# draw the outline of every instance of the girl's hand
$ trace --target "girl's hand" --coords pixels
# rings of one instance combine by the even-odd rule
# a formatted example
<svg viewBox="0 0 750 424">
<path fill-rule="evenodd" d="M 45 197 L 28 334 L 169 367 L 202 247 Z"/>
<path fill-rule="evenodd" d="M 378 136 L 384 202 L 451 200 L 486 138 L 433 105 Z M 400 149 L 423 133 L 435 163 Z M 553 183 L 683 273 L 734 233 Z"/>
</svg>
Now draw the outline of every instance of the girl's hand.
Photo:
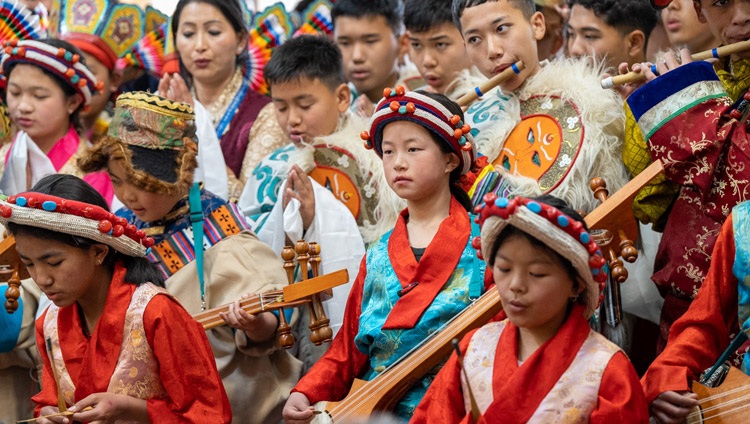
<svg viewBox="0 0 750 424">
<path fill-rule="evenodd" d="M 652 403 L 650 409 L 652 417 L 656 419 L 659 424 L 672 424 L 683 423 L 690 412 L 699 404 L 696 394 L 688 391 L 675 392 L 673 391 L 668 391 L 660 394 Z"/>
<path fill-rule="evenodd" d="M 275 316 L 270 312 L 266 312 L 256 315 L 251 315 L 240 307 L 240 301 L 236 301 L 230 305 L 227 312 L 220 313 L 220 317 L 231 327 L 244 331 L 248 338 L 255 342 L 263 342 L 269 340 L 275 333 L 279 322 Z M 246 298 L 250 296 L 246 294 L 241 297 Z"/>
<path fill-rule="evenodd" d="M 62 424 L 71 423 L 70 419 L 66 417 L 60 416 L 53 417 L 36 419 L 36 423 L 41 424 L 59 423 Z M 43 416 L 60 413 L 58 407 L 54 406 L 46 406 L 40 409 L 40 416 Z"/>
<path fill-rule="evenodd" d="M 74 413 L 68 422 L 84 422 L 113 423 L 121 419 L 126 419 L 131 422 L 150 423 L 147 411 L 146 400 L 139 399 L 125 395 L 109 393 L 96 393 L 88 396 L 71 407 L 69 411 Z M 91 407 L 92 409 L 83 411 L 86 407 Z"/>
<path fill-rule="evenodd" d="M 306 424 L 311 422 L 314 416 L 314 409 L 310 404 L 309 400 L 303 393 L 295 392 L 291 393 L 282 411 L 282 414 L 286 424 Z"/>
<path fill-rule="evenodd" d="M 291 198 L 297 199 L 300 203 L 300 213 L 303 224 L 303 230 L 307 231 L 313 221 L 315 213 L 315 200 L 314 189 L 305 172 L 298 165 L 293 165 L 289 173 L 282 200 L 282 205 L 285 209 Z"/>
</svg>

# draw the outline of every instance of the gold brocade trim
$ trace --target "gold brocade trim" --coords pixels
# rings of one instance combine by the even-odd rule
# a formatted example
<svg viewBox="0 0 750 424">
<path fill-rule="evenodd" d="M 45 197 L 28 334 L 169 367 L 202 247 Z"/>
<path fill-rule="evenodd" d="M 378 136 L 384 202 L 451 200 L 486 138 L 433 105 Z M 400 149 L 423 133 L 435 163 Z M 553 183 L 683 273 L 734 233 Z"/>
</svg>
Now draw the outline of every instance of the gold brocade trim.
<svg viewBox="0 0 750 424">
<path fill-rule="evenodd" d="M 131 106 L 138 109 L 146 109 L 161 114 L 187 120 L 191 120 L 195 119 L 194 112 L 192 106 L 186 103 L 172 101 L 155 95 L 151 95 L 144 92 L 128 92 L 120 95 L 117 99 L 117 107 L 127 106 Z"/>
</svg>

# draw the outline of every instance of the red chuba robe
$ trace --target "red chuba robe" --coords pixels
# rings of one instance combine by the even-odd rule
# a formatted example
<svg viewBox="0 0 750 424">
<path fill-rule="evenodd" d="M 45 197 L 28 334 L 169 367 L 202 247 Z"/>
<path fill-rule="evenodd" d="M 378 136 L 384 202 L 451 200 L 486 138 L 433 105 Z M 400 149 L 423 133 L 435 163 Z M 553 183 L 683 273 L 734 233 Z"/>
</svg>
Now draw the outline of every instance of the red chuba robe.
<svg viewBox="0 0 750 424">
<path fill-rule="evenodd" d="M 712 255 L 712 263 L 706 279 L 687 312 L 672 325 L 667 346 L 651 365 L 641 380 L 649 404 L 660 394 L 667 391 L 685 391 L 690 390 L 691 381 L 696 381 L 703 372 L 714 364 L 729 345 L 732 338 L 739 333 L 738 312 L 738 281 L 732 271 L 735 259 L 735 244 L 732 215 L 730 215 L 723 226 L 716 242 Z M 739 366 L 741 362 L 736 356 L 734 365 Z M 741 350 L 744 354 L 747 350 L 747 344 Z"/>
<path fill-rule="evenodd" d="M 663 349 L 673 322 L 685 313 L 706 277 L 711 261 L 711 253 L 722 224 L 734 206 L 750 198 L 750 149 L 746 124 L 729 115 L 735 107 L 710 63 L 694 62 L 678 68 L 636 90 L 627 101 L 648 143 L 652 158 L 663 162 L 665 178 L 680 185 L 681 189 L 668 218 L 655 260 L 653 280 L 665 298 L 661 316 L 661 338 L 658 350 Z"/>
<path fill-rule="evenodd" d="M 509 321 L 505 322 L 497 344 L 493 362 L 489 371 L 491 375 L 491 403 L 478 401 L 484 422 L 495 423 L 549 422 L 549 417 L 557 415 L 555 422 L 582 422 L 581 410 L 591 410 L 585 422 L 598 423 L 648 423 L 647 405 L 635 371 L 626 356 L 612 345 L 616 352 L 609 359 L 604 369 L 589 370 L 582 374 L 577 374 L 572 366 L 577 358 L 579 365 L 588 359 L 583 350 L 588 339 L 592 337 L 599 338 L 596 342 L 610 344 L 599 335 L 592 333 L 587 320 L 583 316 L 583 306 L 576 306 L 556 334 L 541 346 L 519 366 L 518 354 L 518 328 Z M 473 423 L 464 394 L 467 390 L 455 352 L 433 382 L 412 418 L 411 423 Z M 595 404 L 579 405 L 575 402 L 579 394 L 574 393 L 563 401 L 550 394 L 562 378 L 573 379 L 565 384 L 588 384 L 592 378 L 600 378 Z M 466 335 L 460 345 L 461 351 L 466 352 L 473 337 L 490 326 L 496 326 L 504 323 L 492 323 Z M 472 389 L 477 396 L 484 388 L 475 374 L 473 378 Z M 464 362 L 468 364 L 473 359 L 467 355 Z"/>
<path fill-rule="evenodd" d="M 142 317 L 145 336 L 156 362 L 154 366 L 164 392 L 162 396 L 147 399 L 147 409 L 150 420 L 158 423 L 187 422 L 231 422 L 231 412 L 228 399 L 223 387 L 203 328 L 168 294 L 156 294 L 146 305 Z M 125 270 L 119 263 L 115 269 L 103 312 L 89 338 L 83 331 L 84 324 L 76 304 L 57 310 L 57 329 L 59 336 L 59 347 L 67 373 L 74 386 L 73 400 L 77 402 L 94 393 L 107 392 L 123 347 L 126 315 L 138 286 L 124 282 Z M 50 335 L 45 333 L 45 321 L 47 314 L 51 313 L 49 308 L 37 321 L 36 326 L 38 348 L 43 359 L 42 391 L 33 397 L 37 416 L 43 406 L 58 406 L 57 389 L 45 343 Z M 143 381 L 144 387 L 151 384 Z"/>
</svg>

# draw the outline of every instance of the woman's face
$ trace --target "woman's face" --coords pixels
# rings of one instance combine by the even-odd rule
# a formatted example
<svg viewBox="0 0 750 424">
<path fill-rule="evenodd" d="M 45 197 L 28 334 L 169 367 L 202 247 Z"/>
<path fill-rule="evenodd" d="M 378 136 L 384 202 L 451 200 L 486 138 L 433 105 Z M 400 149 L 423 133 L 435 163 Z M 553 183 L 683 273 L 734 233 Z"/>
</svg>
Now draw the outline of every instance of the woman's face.
<svg viewBox="0 0 750 424">
<path fill-rule="evenodd" d="M 77 109 L 81 102 L 81 98 L 77 95 L 68 97 L 57 83 L 37 66 L 26 64 L 18 64 L 13 69 L 8 77 L 7 98 L 8 111 L 12 121 L 18 129 L 26 132 L 42 149 L 51 148 L 53 144 L 67 133 L 70 125 L 70 116 Z"/>
<path fill-rule="evenodd" d="M 35 282 L 53 303 L 59 307 L 69 306 L 80 300 L 85 301 L 90 298 L 96 299 L 100 289 L 106 290 L 108 286 L 97 277 L 101 275 L 103 261 L 109 251 L 107 246 L 102 244 L 96 244 L 84 249 L 80 248 L 55 240 L 44 239 L 21 232 L 15 235 L 17 252 Z"/>
<path fill-rule="evenodd" d="M 176 48 L 183 64 L 197 84 L 210 85 L 221 85 L 231 77 L 236 66 L 236 57 L 247 48 L 247 35 L 236 32 L 229 21 L 217 7 L 207 3 L 196 1 L 186 5 L 179 16 L 176 36 Z"/>
</svg>

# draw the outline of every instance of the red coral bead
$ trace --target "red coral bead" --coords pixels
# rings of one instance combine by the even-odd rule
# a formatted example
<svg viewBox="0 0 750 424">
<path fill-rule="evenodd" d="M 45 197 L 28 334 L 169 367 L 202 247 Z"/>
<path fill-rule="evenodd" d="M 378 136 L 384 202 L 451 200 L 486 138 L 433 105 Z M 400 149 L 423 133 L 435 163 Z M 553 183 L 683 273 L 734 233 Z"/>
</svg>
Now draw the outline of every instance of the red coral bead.
<svg viewBox="0 0 750 424">
<path fill-rule="evenodd" d="M 402 96 L 404 95 L 406 91 L 404 87 L 405 86 L 397 86 L 395 91 L 398 96 Z"/>
<path fill-rule="evenodd" d="M 111 222 L 106 220 L 101 220 L 98 225 L 98 229 L 103 233 L 108 233 L 112 230 L 113 226 Z"/>
<path fill-rule="evenodd" d="M 112 236 L 113 235 L 115 237 L 119 237 L 123 235 L 124 231 L 124 227 L 120 225 L 115 225 L 112 230 L 113 232 Z"/>
</svg>

